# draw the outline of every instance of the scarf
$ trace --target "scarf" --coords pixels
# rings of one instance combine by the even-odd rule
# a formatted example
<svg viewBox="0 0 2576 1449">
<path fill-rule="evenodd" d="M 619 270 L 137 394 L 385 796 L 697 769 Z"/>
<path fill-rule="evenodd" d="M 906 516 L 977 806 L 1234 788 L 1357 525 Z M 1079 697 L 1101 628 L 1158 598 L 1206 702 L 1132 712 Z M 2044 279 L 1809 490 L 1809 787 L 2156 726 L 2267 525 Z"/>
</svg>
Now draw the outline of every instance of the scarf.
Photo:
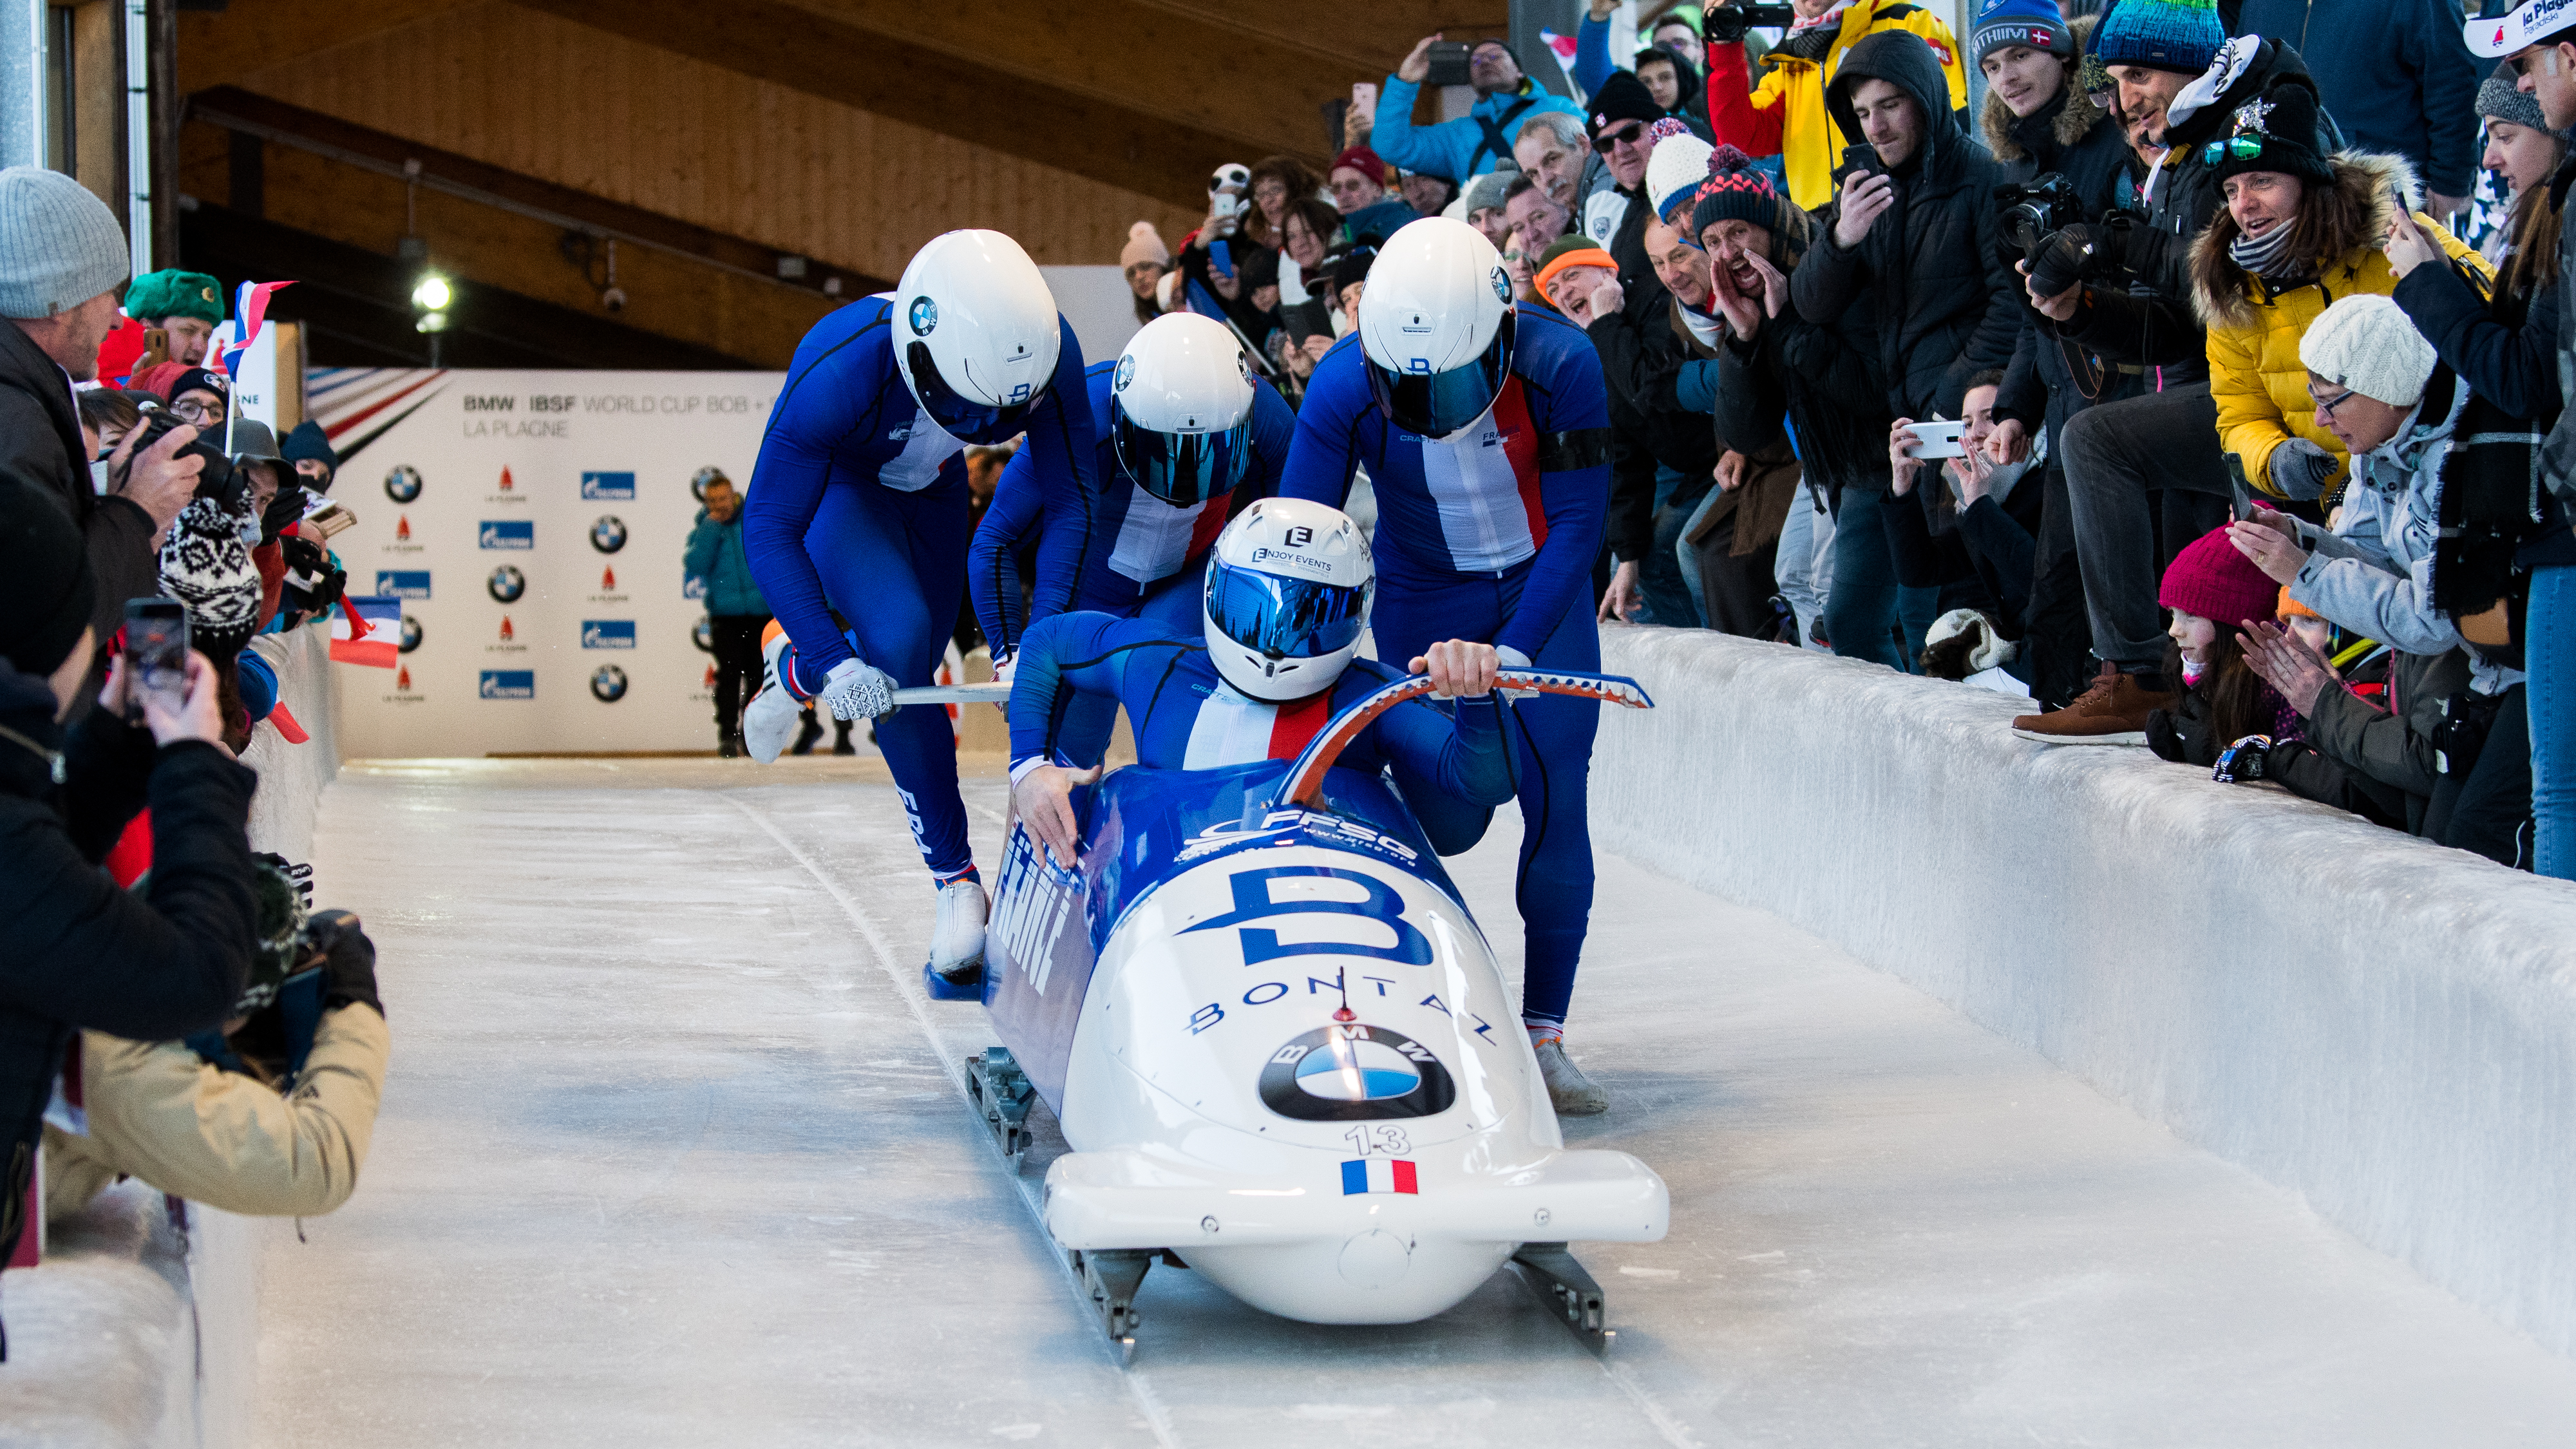
<svg viewBox="0 0 2576 1449">
<path fill-rule="evenodd" d="M 2296 228 L 2295 222 L 2283 222 L 2259 239 L 2239 235 L 2227 245 L 2230 260 L 2249 273 L 2270 280 L 2278 280 L 2297 273 L 2305 267 L 2304 259 L 2288 256 L 2289 243 Z"/>
<path fill-rule="evenodd" d="M 2182 663 L 2182 673 L 2186 688 L 2195 688 L 2207 674 L 2208 666 L 2205 662 L 2185 658 Z"/>
<path fill-rule="evenodd" d="M 1847 0 L 1817 17 L 1793 22 L 1779 48 L 1802 60 L 1819 63 L 1826 58 L 1839 32 L 1843 18 L 1851 6 L 1851 0 Z"/>
<path fill-rule="evenodd" d="M 1720 347 L 1727 334 L 1727 325 L 1721 315 L 1682 303 L 1676 296 L 1674 300 L 1676 309 L 1693 339 L 1704 348 L 1714 351 Z M 1726 281 L 1714 279 L 1712 285 L 1729 285 Z"/>
</svg>

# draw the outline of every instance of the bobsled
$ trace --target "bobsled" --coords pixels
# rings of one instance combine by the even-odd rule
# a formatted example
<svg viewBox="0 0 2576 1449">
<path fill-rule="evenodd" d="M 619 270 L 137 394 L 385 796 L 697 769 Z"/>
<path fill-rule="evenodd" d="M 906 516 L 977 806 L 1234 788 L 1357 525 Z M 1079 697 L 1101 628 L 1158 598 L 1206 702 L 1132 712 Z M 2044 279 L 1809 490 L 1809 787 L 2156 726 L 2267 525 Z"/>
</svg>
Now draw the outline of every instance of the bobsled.
<svg viewBox="0 0 2576 1449">
<path fill-rule="evenodd" d="M 1202 772 L 1123 768 L 1076 796 L 1084 849 L 1074 869 L 1055 864 L 1024 827 L 1013 827 L 999 877 L 982 994 L 1002 1046 L 968 1062 L 970 1092 L 1006 1154 L 1023 1149 L 1031 1097 L 1045 1100 L 1069 1149 L 1046 1170 L 1043 1223 L 1083 1281 L 1110 1337 L 1133 1352 L 1134 1293 L 1154 1262 L 1198 1270 L 1245 1303 L 1292 1319 L 1341 1325 L 1415 1322 L 1456 1305 L 1507 1264 L 1596 1351 L 1609 1342 L 1600 1288 L 1565 1249 L 1569 1240 L 1656 1242 L 1668 1229 L 1668 1189 L 1649 1166 L 1624 1152 L 1568 1149 L 1492 950 L 1411 811 L 1387 778 L 1336 766 L 1341 749 L 1383 710 L 1430 692 L 1419 676 L 1388 685 L 1335 716 L 1298 758 Z M 1633 680 L 1566 672 L 1505 669 L 1500 685 L 1650 708 Z"/>
</svg>

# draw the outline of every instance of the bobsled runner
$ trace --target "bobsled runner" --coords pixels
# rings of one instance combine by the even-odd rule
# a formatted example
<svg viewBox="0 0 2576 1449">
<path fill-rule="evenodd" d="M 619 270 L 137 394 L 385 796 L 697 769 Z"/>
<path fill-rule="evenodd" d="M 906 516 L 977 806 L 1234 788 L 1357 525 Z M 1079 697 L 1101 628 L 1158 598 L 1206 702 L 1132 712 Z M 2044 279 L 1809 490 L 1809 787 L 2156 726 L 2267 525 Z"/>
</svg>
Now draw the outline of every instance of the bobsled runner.
<svg viewBox="0 0 2576 1449">
<path fill-rule="evenodd" d="M 1336 767 L 1338 754 L 1380 712 L 1430 691 L 1422 676 L 1392 683 L 1337 715 L 1298 758 L 1209 771 L 1119 770 L 1076 797 L 1084 847 L 1078 868 L 1059 867 L 1023 827 L 1005 846 L 982 992 L 1003 1047 L 968 1062 L 970 1090 L 1006 1154 L 1022 1149 L 1030 1098 L 1043 1097 L 1070 1147 L 1046 1172 L 1043 1222 L 1087 1287 L 1110 1337 L 1132 1352 L 1135 1290 L 1156 1260 L 1201 1271 L 1239 1299 L 1282 1316 L 1318 1323 L 1403 1323 L 1450 1309 L 1507 1263 L 1596 1351 L 1608 1343 L 1600 1289 L 1566 1250 L 1568 1240 L 1655 1242 L 1667 1232 L 1668 1191 L 1656 1172 L 1624 1152 L 1568 1149 L 1490 948 L 1407 806 L 1385 777 Z M 1558 671 L 1505 669 L 1499 685 L 1650 708 L 1632 680 Z"/>
</svg>

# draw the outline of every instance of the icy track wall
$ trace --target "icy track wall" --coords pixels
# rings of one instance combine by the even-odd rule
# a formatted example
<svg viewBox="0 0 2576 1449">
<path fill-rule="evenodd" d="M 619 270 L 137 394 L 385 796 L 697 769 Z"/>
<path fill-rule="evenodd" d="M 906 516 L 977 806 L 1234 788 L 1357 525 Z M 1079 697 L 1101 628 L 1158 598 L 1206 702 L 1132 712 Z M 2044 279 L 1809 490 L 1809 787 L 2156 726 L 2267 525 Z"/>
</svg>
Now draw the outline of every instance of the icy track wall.
<svg viewBox="0 0 2576 1449">
<path fill-rule="evenodd" d="M 0 1298 L 9 1337 L 9 1362 L 0 1373 L 0 1445 L 78 1445 L 106 1449 L 230 1449 L 251 1444 L 257 1377 L 258 1264 L 271 1223 L 188 1204 L 184 1229 L 171 1217 L 159 1192 L 129 1180 L 104 1193 L 77 1217 L 52 1229 L 40 1267 L 8 1274 Z M 253 847 L 308 861 L 320 795 L 339 768 L 333 682 L 324 632 L 309 628 L 255 642 L 277 667 L 286 704 L 312 738 L 297 746 L 262 728 L 243 758 L 261 773 L 248 830 Z"/>
<path fill-rule="evenodd" d="M 1992 693 L 1783 647 L 1699 632 L 1607 628 L 1604 669 L 1637 677 L 1659 708 L 1603 721 L 1592 778 L 1594 829 L 1609 848 L 1703 888 L 1780 914 L 2049 1058 L 2182 1137 L 2302 1194 L 2319 1214 L 2561 1353 L 2576 1352 L 2576 1004 L 2576 889 L 2415 840 L 2265 787 L 2229 787 L 2133 748 L 2043 748 L 2007 733 L 2016 705 Z"/>
</svg>

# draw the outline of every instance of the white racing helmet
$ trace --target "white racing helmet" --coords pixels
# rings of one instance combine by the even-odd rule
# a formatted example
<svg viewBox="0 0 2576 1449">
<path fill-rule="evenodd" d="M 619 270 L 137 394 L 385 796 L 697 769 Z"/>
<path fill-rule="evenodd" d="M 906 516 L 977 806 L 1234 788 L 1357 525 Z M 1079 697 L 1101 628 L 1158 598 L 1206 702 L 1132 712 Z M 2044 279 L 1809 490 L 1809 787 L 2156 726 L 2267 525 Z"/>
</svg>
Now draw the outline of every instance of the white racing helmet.
<svg viewBox="0 0 2576 1449">
<path fill-rule="evenodd" d="M 1044 397 L 1060 356 L 1059 312 L 1037 267 L 1014 240 L 996 231 L 970 229 L 947 232 L 926 244 L 907 265 L 895 291 L 892 319 L 899 369 L 924 414 L 951 437 L 968 444 L 997 444 L 1024 430 L 1026 416 Z"/>
<path fill-rule="evenodd" d="M 1446 439 L 1484 418 L 1509 378 L 1516 325 L 1510 279 L 1493 244 L 1465 222 L 1434 216 L 1408 223 L 1385 242 L 1369 273 L 1356 318 L 1369 384 L 1376 402 L 1399 428 L 1432 439 Z"/>
<path fill-rule="evenodd" d="M 1368 544 L 1357 525 L 1341 511 L 1307 500 L 1269 498 L 1254 503 L 1225 527 L 1209 553 L 1203 599 L 1203 627 L 1211 661 L 1227 684 L 1252 699 L 1275 703 L 1303 699 L 1330 687 L 1357 653 L 1373 593 L 1374 571 Z"/>
<path fill-rule="evenodd" d="M 1176 507 L 1190 507 L 1232 489 L 1246 472 L 1252 453 L 1252 414 L 1255 392 L 1241 344 L 1224 324 L 1194 313 L 1170 313 L 1156 319 L 1133 336 L 1113 372 L 1109 410 L 1111 441 L 1122 468 L 1147 492 Z"/>
</svg>

